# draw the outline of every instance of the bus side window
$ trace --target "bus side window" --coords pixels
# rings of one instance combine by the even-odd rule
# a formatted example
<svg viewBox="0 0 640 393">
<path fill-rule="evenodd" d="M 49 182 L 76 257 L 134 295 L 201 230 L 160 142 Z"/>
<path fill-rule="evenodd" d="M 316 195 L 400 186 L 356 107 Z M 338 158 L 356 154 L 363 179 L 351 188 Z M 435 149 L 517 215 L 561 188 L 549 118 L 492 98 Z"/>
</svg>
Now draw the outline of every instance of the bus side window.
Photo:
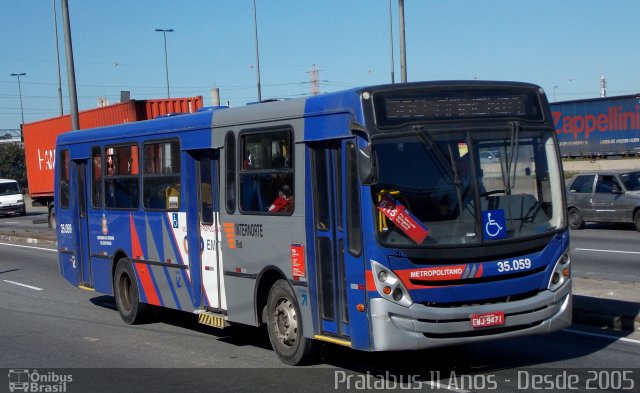
<svg viewBox="0 0 640 393">
<path fill-rule="evenodd" d="M 91 172 L 92 208 L 100 208 L 102 203 L 102 159 L 101 148 L 98 146 L 94 146 L 92 149 L 92 167 Z"/>
<path fill-rule="evenodd" d="M 69 150 L 62 150 L 61 152 L 60 167 L 60 184 L 59 182 L 60 199 L 59 203 L 61 208 L 69 208 L 70 197 L 70 182 L 69 184 L 70 176 L 70 169 L 69 154 Z"/>
<path fill-rule="evenodd" d="M 179 210 L 180 206 L 180 186 L 181 182 L 180 173 L 180 146 L 178 141 L 162 141 L 164 142 L 145 143 L 143 147 L 143 205 L 145 209 L 156 210 Z"/>
<path fill-rule="evenodd" d="M 239 171 L 240 203 L 240 209 L 243 214 L 261 213 L 284 214 L 292 214 L 294 207 L 294 174 L 292 162 L 292 132 L 288 130 L 276 130 L 257 133 L 252 132 L 240 135 L 241 157 L 243 158 L 242 167 Z"/>
<path fill-rule="evenodd" d="M 225 179 L 226 183 L 226 208 L 228 213 L 231 214 L 235 212 L 236 206 L 236 146 L 234 133 L 231 131 L 226 134 L 225 146 L 224 150 L 226 159 L 225 161 L 226 169 Z"/>
<path fill-rule="evenodd" d="M 347 143 L 346 148 L 346 202 L 348 207 L 347 212 L 347 226 L 348 248 L 350 253 L 355 256 L 360 256 L 362 249 L 361 217 L 360 214 L 361 209 L 360 198 L 358 179 L 358 170 L 356 158 L 356 149 L 354 143 Z"/>
<path fill-rule="evenodd" d="M 105 153 L 107 165 L 107 172 L 105 176 L 105 207 L 117 209 L 138 209 L 139 203 L 139 182 L 138 159 L 138 145 L 122 145 L 105 148 Z"/>
</svg>

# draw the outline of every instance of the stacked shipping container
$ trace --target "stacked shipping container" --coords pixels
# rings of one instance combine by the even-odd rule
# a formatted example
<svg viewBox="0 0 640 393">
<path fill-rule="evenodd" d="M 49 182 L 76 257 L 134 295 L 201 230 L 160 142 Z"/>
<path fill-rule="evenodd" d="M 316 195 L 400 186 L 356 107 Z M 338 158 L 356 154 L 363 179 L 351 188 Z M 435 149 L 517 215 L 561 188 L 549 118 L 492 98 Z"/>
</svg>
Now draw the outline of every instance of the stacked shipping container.
<svg viewBox="0 0 640 393">
<path fill-rule="evenodd" d="M 52 206 L 54 189 L 55 145 L 56 138 L 59 134 L 72 130 L 70 114 L 26 124 L 23 127 L 23 133 L 29 193 L 34 203 Z M 131 100 L 126 102 L 79 112 L 79 121 L 80 129 L 85 129 L 151 119 L 164 115 L 174 113 L 187 113 L 194 112 L 203 106 L 202 96 L 197 97 L 145 100 Z"/>
</svg>

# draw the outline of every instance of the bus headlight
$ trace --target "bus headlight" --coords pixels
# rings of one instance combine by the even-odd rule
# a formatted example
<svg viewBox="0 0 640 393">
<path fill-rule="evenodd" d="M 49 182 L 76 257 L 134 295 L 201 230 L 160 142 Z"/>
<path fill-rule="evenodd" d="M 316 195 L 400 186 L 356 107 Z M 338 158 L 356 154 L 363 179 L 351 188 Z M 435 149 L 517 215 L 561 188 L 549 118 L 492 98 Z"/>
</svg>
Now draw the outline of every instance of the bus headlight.
<svg viewBox="0 0 640 393">
<path fill-rule="evenodd" d="M 561 287 L 570 277 L 571 275 L 570 257 L 567 253 L 563 253 L 561 257 L 557 260 L 548 285 L 548 290 L 554 291 Z"/>
<path fill-rule="evenodd" d="M 378 262 L 371 260 L 372 271 L 377 291 L 382 297 L 394 303 L 407 307 L 411 306 L 413 302 L 406 288 L 400 279 L 389 269 L 388 269 Z"/>
</svg>

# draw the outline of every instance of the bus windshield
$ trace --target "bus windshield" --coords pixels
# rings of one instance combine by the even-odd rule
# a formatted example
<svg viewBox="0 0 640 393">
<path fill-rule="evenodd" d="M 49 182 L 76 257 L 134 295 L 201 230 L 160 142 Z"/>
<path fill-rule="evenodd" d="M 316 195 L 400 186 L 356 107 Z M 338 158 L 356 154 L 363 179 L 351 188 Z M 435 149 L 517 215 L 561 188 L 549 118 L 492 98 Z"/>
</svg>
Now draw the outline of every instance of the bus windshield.
<svg viewBox="0 0 640 393">
<path fill-rule="evenodd" d="M 375 221 L 379 242 L 388 247 L 425 247 L 474 243 L 527 237 L 553 231 L 564 226 L 563 217 L 562 182 L 553 130 L 527 130 L 515 125 L 504 129 L 486 130 L 428 130 L 415 126 L 393 136 L 376 139 L 373 144 L 378 166 L 378 182 L 372 189 L 377 217 Z"/>
</svg>

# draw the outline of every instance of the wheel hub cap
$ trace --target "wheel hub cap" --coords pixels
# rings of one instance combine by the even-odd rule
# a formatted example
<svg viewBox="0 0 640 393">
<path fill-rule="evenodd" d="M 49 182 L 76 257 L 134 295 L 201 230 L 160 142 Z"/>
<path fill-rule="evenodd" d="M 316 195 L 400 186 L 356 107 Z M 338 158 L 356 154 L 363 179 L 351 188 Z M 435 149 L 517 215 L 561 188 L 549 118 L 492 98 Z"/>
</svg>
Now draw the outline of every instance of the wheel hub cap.
<svg viewBox="0 0 640 393">
<path fill-rule="evenodd" d="M 297 317 L 295 309 L 292 303 L 287 299 L 281 299 L 275 309 L 274 316 L 274 324 L 275 331 L 280 341 L 289 347 L 295 343 L 298 329 Z"/>
</svg>

